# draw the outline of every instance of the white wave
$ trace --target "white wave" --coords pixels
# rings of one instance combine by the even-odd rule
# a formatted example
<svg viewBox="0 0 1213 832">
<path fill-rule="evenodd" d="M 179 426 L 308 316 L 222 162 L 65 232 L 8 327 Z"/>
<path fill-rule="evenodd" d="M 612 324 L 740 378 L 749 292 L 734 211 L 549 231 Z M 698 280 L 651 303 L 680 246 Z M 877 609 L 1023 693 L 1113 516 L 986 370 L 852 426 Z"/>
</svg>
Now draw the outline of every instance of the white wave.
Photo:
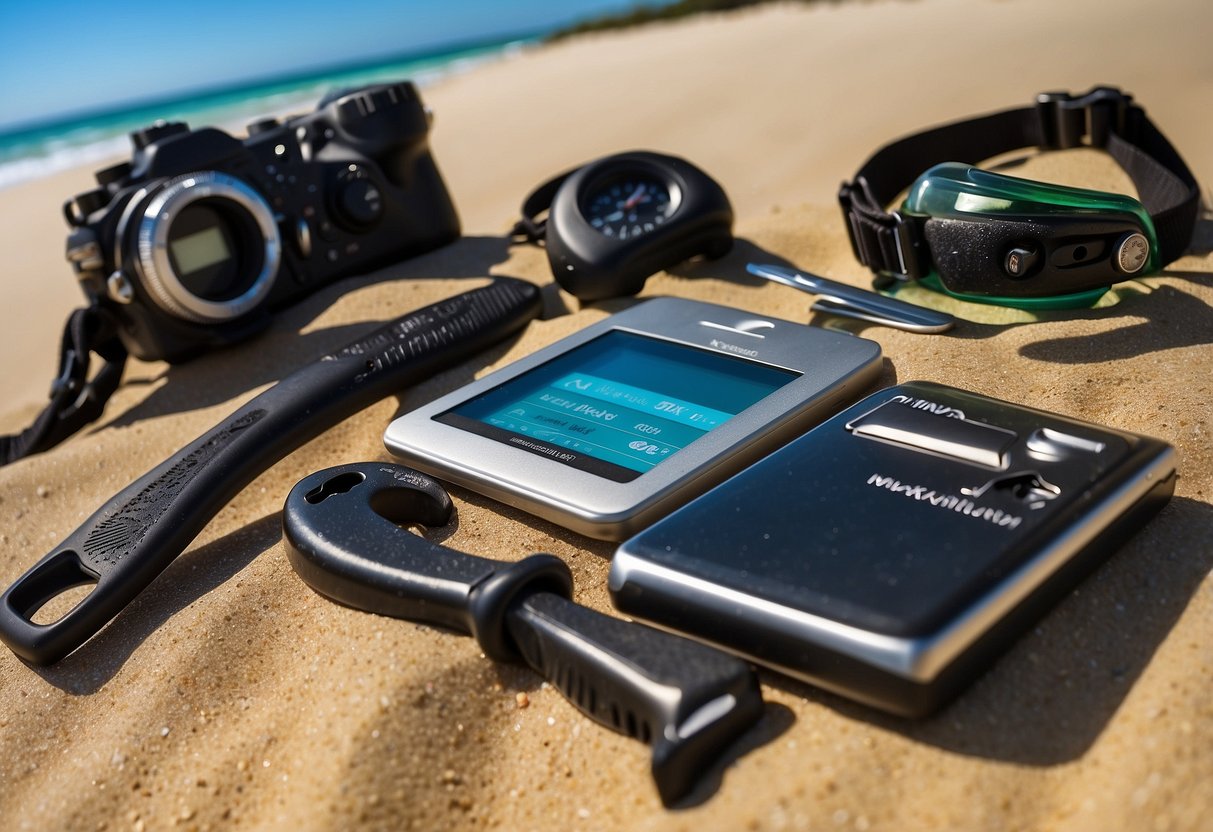
<svg viewBox="0 0 1213 832">
<path fill-rule="evenodd" d="M 76 144 L 61 140 L 48 141 L 43 150 L 34 154 L 0 164 L 0 189 L 5 189 L 19 183 L 51 175 L 60 171 L 129 156 L 129 140 L 124 134 L 84 144 Z"/>
<path fill-rule="evenodd" d="M 61 135 L 42 141 L 26 155 L 0 163 L 0 190 L 64 170 L 129 157 L 131 148 L 125 132 L 117 134 L 85 124 L 77 126 Z M 203 106 L 188 112 L 188 120 L 192 127 L 214 125 L 240 136 L 249 120 L 268 115 L 283 116 L 308 112 L 334 86 L 344 86 L 341 77 L 306 82 L 295 88 L 211 107 Z M 527 45 L 527 41 L 515 41 L 487 52 L 450 59 L 440 59 L 431 65 L 422 61 L 410 68 L 390 64 L 359 73 L 358 84 L 380 83 L 401 76 L 402 70 L 418 87 L 427 87 L 445 78 L 460 75 L 484 64 L 518 55 Z"/>
</svg>

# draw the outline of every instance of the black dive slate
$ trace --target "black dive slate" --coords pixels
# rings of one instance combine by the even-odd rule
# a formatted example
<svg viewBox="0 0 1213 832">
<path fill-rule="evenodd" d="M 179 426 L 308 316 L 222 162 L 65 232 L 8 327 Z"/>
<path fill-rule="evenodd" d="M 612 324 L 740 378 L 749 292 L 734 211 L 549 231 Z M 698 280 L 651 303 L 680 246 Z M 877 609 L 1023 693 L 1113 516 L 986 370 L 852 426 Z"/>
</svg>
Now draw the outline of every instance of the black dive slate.
<svg viewBox="0 0 1213 832">
<path fill-rule="evenodd" d="M 283 511 L 284 544 L 294 569 L 307 584 L 333 600 L 365 611 L 437 624 L 475 637 L 489 659 L 525 662 L 558 688 L 581 711 L 599 723 L 653 745 L 652 772 L 660 797 L 667 805 L 685 796 L 723 750 L 760 718 L 763 706 L 755 673 L 746 663 L 706 646 L 641 625 L 613 618 L 571 602 L 572 577 L 565 563 L 551 554 L 535 554 L 511 564 L 469 555 L 430 542 L 402 527 L 418 523 L 428 527 L 447 525 L 452 512 L 450 498 L 438 483 L 417 471 L 394 464 L 369 462 L 338 466 L 307 476 L 292 489 Z"/>
<path fill-rule="evenodd" d="M 60 660 L 95 634 L 179 555 L 224 504 L 248 483 L 280 458 L 346 417 L 401 388 L 458 363 L 522 328 L 541 310 L 539 290 L 530 283 L 510 278 L 497 278 L 493 283 L 405 315 L 367 336 L 287 376 L 116 495 L 0 596 L 0 638 L 19 656 L 42 666 Z M 32 622 L 32 616 L 51 599 L 73 587 L 95 583 L 93 590 L 59 620 L 45 625 Z"/>
<path fill-rule="evenodd" d="M 1176 479 L 1175 451 L 1162 441 L 928 382 L 909 382 L 879 391 L 806 433 L 624 543 L 614 555 L 609 581 L 613 602 L 623 613 L 701 638 L 793 676 L 904 716 L 923 716 L 944 704 L 1170 499 Z"/>
</svg>

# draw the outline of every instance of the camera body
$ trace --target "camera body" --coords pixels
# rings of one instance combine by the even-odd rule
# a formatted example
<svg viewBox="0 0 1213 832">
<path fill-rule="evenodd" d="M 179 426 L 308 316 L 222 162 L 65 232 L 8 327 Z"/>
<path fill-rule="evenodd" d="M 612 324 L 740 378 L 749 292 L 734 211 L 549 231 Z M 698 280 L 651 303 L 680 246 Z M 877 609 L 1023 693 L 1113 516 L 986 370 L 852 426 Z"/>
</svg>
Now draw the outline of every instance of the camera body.
<svg viewBox="0 0 1213 832">
<path fill-rule="evenodd" d="M 342 277 L 362 273 L 451 242 L 461 233 L 456 211 L 427 145 L 430 117 L 411 82 L 362 87 L 325 98 L 314 112 L 281 120 L 268 118 L 252 122 L 243 141 L 215 128 L 190 129 L 183 123 L 159 123 L 131 134 L 134 151 L 130 161 L 96 172 L 99 187 L 68 200 L 63 210 L 71 228 L 66 251 L 87 297 L 112 312 L 128 352 L 144 360 L 184 361 L 202 351 L 240 341 L 265 328 L 273 312 Z"/>
</svg>

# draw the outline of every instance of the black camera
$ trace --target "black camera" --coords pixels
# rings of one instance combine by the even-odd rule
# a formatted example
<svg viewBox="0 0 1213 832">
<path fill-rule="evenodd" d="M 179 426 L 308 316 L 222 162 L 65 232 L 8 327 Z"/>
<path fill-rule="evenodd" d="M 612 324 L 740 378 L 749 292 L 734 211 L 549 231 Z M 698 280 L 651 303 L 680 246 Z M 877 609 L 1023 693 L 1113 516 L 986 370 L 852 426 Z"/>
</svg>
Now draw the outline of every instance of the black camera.
<svg viewBox="0 0 1213 832">
<path fill-rule="evenodd" d="M 131 134 L 134 150 L 131 160 L 96 172 L 99 187 L 68 200 L 63 209 L 71 227 L 66 251 L 88 299 L 112 312 L 128 352 L 145 360 L 183 361 L 203 350 L 245 339 L 269 323 L 270 313 L 343 276 L 364 272 L 453 241 L 460 233 L 457 214 L 427 145 L 430 117 L 411 82 L 363 87 L 326 97 L 312 113 L 280 120 L 267 118 L 248 124 L 248 138 L 241 140 L 213 127 L 191 131 L 184 123 L 159 123 Z"/>
</svg>

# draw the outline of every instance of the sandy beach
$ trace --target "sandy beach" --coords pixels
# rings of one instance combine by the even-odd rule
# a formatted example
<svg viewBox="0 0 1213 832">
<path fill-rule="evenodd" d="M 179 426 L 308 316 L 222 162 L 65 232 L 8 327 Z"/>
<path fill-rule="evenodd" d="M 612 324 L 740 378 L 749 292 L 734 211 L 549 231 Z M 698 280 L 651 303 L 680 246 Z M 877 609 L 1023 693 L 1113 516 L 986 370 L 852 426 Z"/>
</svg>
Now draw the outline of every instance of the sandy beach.
<svg viewBox="0 0 1213 832">
<path fill-rule="evenodd" d="M 471 638 L 339 607 L 314 593 L 292 573 L 281 543 L 281 502 L 306 473 L 350 461 L 388 459 L 381 437 L 388 420 L 630 304 L 623 299 L 585 308 L 549 289 L 566 307 L 478 358 L 363 411 L 282 460 L 226 506 L 180 559 L 95 639 L 51 669 L 30 666 L 0 648 L 0 825 L 7 829 L 442 829 L 765 830 L 1202 830 L 1213 812 L 1213 460 L 1208 403 L 1213 396 L 1213 233 L 1205 217 L 1189 255 L 1125 291 L 1109 309 L 965 322 L 943 337 L 854 326 L 884 348 L 883 382 L 933 380 L 1166 440 L 1179 450 L 1181 476 L 1172 502 L 950 706 L 926 721 L 900 720 L 764 670 L 764 719 L 684 806 L 663 810 L 648 773 L 649 749 L 590 722 L 528 669 L 491 663 Z M 557 172 L 608 153 L 645 148 L 687 157 L 721 181 L 736 208 L 738 247 L 723 261 L 683 266 L 650 280 L 644 294 L 695 298 L 807 322 L 807 296 L 744 278 L 744 262 L 766 253 L 859 287 L 871 277 L 852 257 L 834 195 L 878 145 L 931 124 L 1028 103 L 1038 91 L 1115 84 L 1132 93 L 1185 157 L 1209 198 L 1213 174 L 1213 8 L 1204 3 L 1077 0 L 877 0 L 770 7 L 571 39 L 482 66 L 422 91 L 436 118 L 430 143 L 462 217 L 465 238 L 445 249 L 328 287 L 287 312 L 256 343 L 176 367 L 132 361 L 102 420 L 52 451 L 0 469 L 0 585 L 7 586 L 116 492 L 293 368 L 404 312 L 458 293 L 492 273 L 552 283 L 544 252 L 504 240 L 528 189 Z M 8 257 L 1 344 L 8 355 L 0 431 L 21 429 L 44 403 L 64 316 L 82 300 L 63 256 L 62 200 L 92 186 L 91 169 L 76 169 L 0 191 L 0 248 Z M 572 566 L 579 602 L 609 612 L 606 577 L 613 545 L 579 536 L 462 489 L 452 489 L 460 523 L 446 545 L 499 560 L 551 551 Z M 1029 159 L 1021 175 L 1120 192 L 1132 187 L 1108 156 L 1084 148 Z"/>
</svg>

